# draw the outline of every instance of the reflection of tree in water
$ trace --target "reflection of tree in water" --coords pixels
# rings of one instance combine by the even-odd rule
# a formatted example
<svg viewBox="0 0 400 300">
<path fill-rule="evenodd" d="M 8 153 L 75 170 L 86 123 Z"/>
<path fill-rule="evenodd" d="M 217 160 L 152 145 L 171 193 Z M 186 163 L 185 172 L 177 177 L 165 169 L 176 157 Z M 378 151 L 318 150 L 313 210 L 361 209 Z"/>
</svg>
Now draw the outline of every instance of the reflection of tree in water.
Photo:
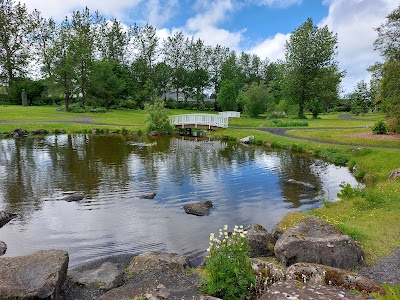
<svg viewBox="0 0 400 300">
<path fill-rule="evenodd" d="M 321 178 L 315 173 L 314 165 L 314 161 L 312 158 L 300 156 L 288 151 L 282 151 L 277 153 L 280 160 L 281 174 L 280 179 L 280 183 L 284 200 L 285 202 L 289 202 L 296 208 L 306 204 L 313 204 L 319 202 L 318 195 L 322 188 Z M 314 189 L 299 183 L 301 182 L 314 186 Z M 298 182 L 293 182 L 293 180 Z"/>
</svg>

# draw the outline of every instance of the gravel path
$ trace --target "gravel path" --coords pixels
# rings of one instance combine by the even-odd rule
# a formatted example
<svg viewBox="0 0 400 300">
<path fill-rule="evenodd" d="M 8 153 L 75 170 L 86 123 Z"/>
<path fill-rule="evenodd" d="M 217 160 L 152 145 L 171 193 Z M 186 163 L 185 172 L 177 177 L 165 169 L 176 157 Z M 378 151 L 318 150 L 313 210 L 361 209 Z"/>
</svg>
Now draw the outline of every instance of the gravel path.
<svg viewBox="0 0 400 300">
<path fill-rule="evenodd" d="M 382 283 L 385 282 L 393 284 L 400 284 L 400 246 L 394 250 L 391 254 L 383 259 L 372 266 L 359 270 L 358 273 L 362 275 L 373 279 L 378 282 Z"/>
</svg>

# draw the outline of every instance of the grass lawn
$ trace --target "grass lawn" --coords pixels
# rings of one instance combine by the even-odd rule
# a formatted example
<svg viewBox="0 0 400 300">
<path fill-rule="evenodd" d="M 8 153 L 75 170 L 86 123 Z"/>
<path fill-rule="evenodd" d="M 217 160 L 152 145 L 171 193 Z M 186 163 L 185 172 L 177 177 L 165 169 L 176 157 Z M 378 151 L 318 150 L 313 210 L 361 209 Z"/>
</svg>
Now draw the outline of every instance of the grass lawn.
<svg viewBox="0 0 400 300">
<path fill-rule="evenodd" d="M 335 163 L 352 167 L 357 166 L 357 171 L 353 174 L 367 185 L 361 194 L 352 189 L 346 199 L 325 205 L 310 212 L 297 214 L 312 214 L 320 216 L 333 223 L 340 229 L 360 242 L 367 256 L 367 263 L 373 263 L 400 245 L 400 180 L 394 181 L 389 181 L 388 176 L 393 169 L 400 168 L 400 149 L 368 148 L 368 145 L 379 145 L 400 146 L 397 141 L 379 141 L 362 138 L 354 135 L 371 130 L 359 127 L 372 126 L 375 122 L 386 117 L 382 114 L 370 114 L 352 119 L 342 119 L 337 114 L 321 115 L 320 119 L 307 119 L 310 128 L 322 128 L 318 130 L 299 130 L 293 127 L 288 133 L 300 137 L 305 137 L 328 141 L 342 141 L 366 145 L 360 150 L 354 151 L 354 147 L 299 140 L 294 137 L 282 137 L 267 132 L 249 128 L 260 128 L 269 126 L 271 119 L 261 118 L 247 118 L 233 119 L 229 121 L 230 128 L 212 132 L 212 136 L 220 138 L 238 139 L 250 135 L 255 136 L 255 144 L 262 144 L 266 142 L 277 148 L 291 149 L 302 153 L 311 150 L 316 157 L 320 157 Z M 28 131 L 40 129 L 54 130 L 62 129 L 69 133 L 79 133 L 97 128 L 116 130 L 125 128 L 131 131 L 145 130 L 146 112 L 135 110 L 117 110 L 104 113 L 91 113 L 77 114 L 56 111 L 56 107 L 38 107 L 0 106 L 0 132 L 10 132 L 16 128 L 21 128 Z M 198 111 L 169 110 L 169 115 L 193 113 L 202 113 Z M 342 128 L 341 130 L 323 129 L 323 127 L 333 128 Z M 1 123 L 1 121 L 17 121 L 14 123 Z"/>
</svg>

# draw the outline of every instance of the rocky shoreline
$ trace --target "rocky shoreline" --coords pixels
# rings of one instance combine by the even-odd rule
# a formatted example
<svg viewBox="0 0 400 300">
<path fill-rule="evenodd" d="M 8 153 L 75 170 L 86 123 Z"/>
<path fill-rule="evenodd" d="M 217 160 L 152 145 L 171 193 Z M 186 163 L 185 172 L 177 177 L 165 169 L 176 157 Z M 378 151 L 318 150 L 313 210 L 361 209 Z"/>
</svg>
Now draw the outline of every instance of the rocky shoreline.
<svg viewBox="0 0 400 300">
<path fill-rule="evenodd" d="M 284 232 L 280 231 L 277 225 L 271 234 L 261 226 L 254 224 L 247 228 L 247 237 L 251 250 L 253 268 L 257 276 L 257 285 L 254 292 L 254 299 L 270 300 L 290 299 L 296 295 L 300 299 L 362 299 L 361 295 L 368 295 L 373 292 L 384 293 L 380 283 L 385 281 L 399 284 L 400 248 L 393 252 L 389 259 L 369 268 L 364 266 L 364 254 L 358 244 L 348 236 L 340 232 L 332 225 L 318 217 L 309 216 Z M 192 268 L 188 258 L 182 255 L 172 253 L 146 252 L 138 255 L 128 254 L 106 257 L 68 270 L 68 253 L 61 250 L 43 250 L 27 256 L 0 258 L 0 299 L 40 299 L 83 300 L 96 299 L 100 300 L 155 299 L 218 299 L 213 297 L 199 294 L 198 290 L 202 282 L 202 267 Z M 359 268 L 357 274 L 347 269 Z M 349 290 L 357 291 L 358 295 L 349 292 Z"/>
</svg>

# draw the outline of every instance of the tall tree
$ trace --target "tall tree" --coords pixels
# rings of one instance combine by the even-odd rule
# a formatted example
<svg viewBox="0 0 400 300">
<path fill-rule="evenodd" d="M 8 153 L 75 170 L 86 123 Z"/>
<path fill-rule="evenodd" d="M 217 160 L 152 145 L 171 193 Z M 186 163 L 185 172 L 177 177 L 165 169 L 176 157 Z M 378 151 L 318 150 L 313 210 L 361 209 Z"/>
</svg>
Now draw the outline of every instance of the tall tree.
<svg viewBox="0 0 400 300">
<path fill-rule="evenodd" d="M 391 111 L 393 107 L 398 106 L 400 107 L 400 5 L 387 16 L 387 21 L 376 29 L 378 34 L 378 37 L 374 43 L 375 50 L 379 51 L 384 60 L 382 68 L 380 68 L 381 82 L 380 90 L 383 106 L 387 111 Z"/>
<path fill-rule="evenodd" d="M 266 85 L 262 82 L 258 83 L 254 82 L 249 86 L 248 86 L 246 90 L 240 92 L 239 98 L 240 98 L 244 105 L 244 111 L 251 117 L 256 117 L 266 111 L 269 98 L 269 94 Z"/>
<path fill-rule="evenodd" d="M 367 113 L 372 104 L 372 101 L 370 89 L 367 84 L 363 79 L 362 81 L 358 82 L 353 92 L 349 95 L 349 99 L 351 103 L 352 108 L 352 112 L 353 111 L 358 114 L 360 112 L 365 113 L 363 114 Z"/>
<path fill-rule="evenodd" d="M 216 95 L 219 91 L 220 83 L 221 83 L 222 69 L 222 65 L 224 64 L 228 57 L 230 52 L 228 48 L 217 45 L 217 46 L 213 48 L 209 47 L 210 58 L 209 69 L 208 73 L 209 73 L 211 84 L 212 82 L 214 92 Z"/>
<path fill-rule="evenodd" d="M 231 80 L 225 80 L 221 82 L 219 91 L 217 95 L 219 108 L 224 111 L 236 111 L 237 109 L 237 102 L 238 92 L 235 86 L 235 83 Z"/>
<path fill-rule="evenodd" d="M 8 85 L 8 93 L 10 93 L 10 86 L 14 78 L 19 77 L 23 77 L 30 58 L 30 47 L 33 42 L 33 32 L 36 25 L 32 22 L 31 15 L 27 9 L 25 4 L 17 3 L 13 0 L 0 0 L 0 81 Z"/>
<path fill-rule="evenodd" d="M 285 45 L 286 70 L 285 79 L 285 90 L 287 98 L 292 102 L 298 105 L 298 114 L 299 118 L 305 118 L 304 111 L 307 106 L 313 110 L 314 118 L 318 113 L 316 104 L 321 103 L 320 93 L 325 93 L 327 88 L 331 88 L 338 92 L 338 86 L 327 86 L 323 83 L 333 77 L 329 74 L 339 73 L 336 59 L 337 51 L 337 35 L 330 32 L 327 26 L 320 28 L 314 25 L 312 19 L 309 19 L 293 32 L 289 40 Z"/>
<path fill-rule="evenodd" d="M 185 74 L 185 58 L 184 54 L 186 49 L 187 41 L 182 32 L 177 32 L 172 36 L 168 37 L 164 44 L 163 49 L 164 60 L 166 64 L 170 66 L 172 70 L 172 80 L 171 84 L 175 90 L 176 96 L 176 100 L 178 100 L 179 92 L 183 87 L 184 78 Z"/>
</svg>

